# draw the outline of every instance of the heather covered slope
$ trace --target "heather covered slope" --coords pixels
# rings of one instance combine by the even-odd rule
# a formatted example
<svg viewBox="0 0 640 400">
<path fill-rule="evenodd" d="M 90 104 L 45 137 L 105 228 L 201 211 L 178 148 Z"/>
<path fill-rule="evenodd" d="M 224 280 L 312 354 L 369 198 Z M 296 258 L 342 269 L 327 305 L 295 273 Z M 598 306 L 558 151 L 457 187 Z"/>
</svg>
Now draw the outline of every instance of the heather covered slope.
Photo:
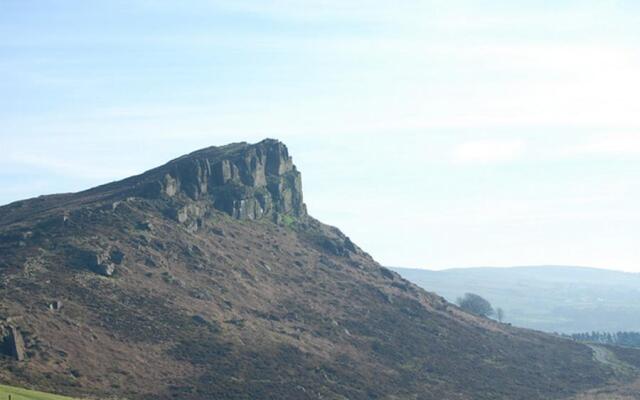
<svg viewBox="0 0 640 400">
<path fill-rule="evenodd" d="M 589 347 L 556 337 L 506 326 L 466 314 L 440 297 L 422 290 L 379 265 L 338 230 L 309 217 L 303 202 L 300 176 L 282 143 L 270 139 L 254 145 L 240 144 L 202 150 L 136 177 L 75 194 L 48 196 L 0 207 L 0 326 L 18 328 L 24 341 L 24 361 L 6 355 L 0 358 L 0 382 L 79 396 L 112 395 L 138 399 L 180 398 L 186 399 L 548 399 L 568 397 L 580 391 L 604 385 L 616 378 L 614 371 L 594 360 Z"/>
</svg>

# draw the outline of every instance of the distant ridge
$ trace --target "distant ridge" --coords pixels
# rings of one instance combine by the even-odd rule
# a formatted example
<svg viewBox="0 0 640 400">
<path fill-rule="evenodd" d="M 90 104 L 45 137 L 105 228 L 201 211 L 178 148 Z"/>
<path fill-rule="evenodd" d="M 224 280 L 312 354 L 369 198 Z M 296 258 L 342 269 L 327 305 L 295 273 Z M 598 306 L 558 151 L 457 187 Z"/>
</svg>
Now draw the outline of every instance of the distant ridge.
<svg viewBox="0 0 640 400">
<path fill-rule="evenodd" d="M 594 331 L 640 331 L 640 321 L 637 317 L 640 313 L 640 274 L 628 272 L 588 267 L 548 265 L 542 266 L 456 268 L 436 271 L 411 268 L 391 268 L 403 276 L 427 290 L 434 291 L 452 301 L 466 292 L 475 292 L 490 300 L 494 305 L 502 307 L 506 312 L 506 320 L 516 325 L 539 330 L 568 333 Z"/>
</svg>

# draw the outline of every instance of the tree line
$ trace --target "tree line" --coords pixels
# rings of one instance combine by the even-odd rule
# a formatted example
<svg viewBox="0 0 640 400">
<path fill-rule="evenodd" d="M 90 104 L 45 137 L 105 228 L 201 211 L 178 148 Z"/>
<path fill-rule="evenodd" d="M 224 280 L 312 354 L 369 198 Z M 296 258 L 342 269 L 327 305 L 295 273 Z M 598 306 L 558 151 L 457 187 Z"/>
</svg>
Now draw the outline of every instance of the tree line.
<svg viewBox="0 0 640 400">
<path fill-rule="evenodd" d="M 595 331 L 591 332 L 568 334 L 557 334 L 581 342 L 603 344 L 635 348 L 640 348 L 640 332 L 629 331 L 609 332 L 600 332 Z M 457 298 L 456 302 L 460 308 L 468 312 L 482 317 L 489 318 L 493 317 L 500 322 L 504 321 L 505 314 L 502 308 L 494 308 L 489 301 L 474 293 L 465 293 L 464 296 Z"/>
<path fill-rule="evenodd" d="M 576 333 L 569 335 L 564 335 L 581 342 L 586 342 L 602 344 L 607 344 L 628 347 L 640 348 L 640 332 L 623 332 L 625 331 L 610 333 L 612 332 L 597 332 Z"/>
</svg>

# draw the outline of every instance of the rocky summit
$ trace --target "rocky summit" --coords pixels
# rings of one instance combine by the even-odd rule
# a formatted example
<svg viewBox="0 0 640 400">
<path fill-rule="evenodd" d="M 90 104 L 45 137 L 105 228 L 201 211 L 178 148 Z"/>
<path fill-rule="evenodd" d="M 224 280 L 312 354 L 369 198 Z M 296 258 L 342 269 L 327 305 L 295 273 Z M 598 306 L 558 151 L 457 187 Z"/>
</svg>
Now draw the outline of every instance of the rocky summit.
<svg viewBox="0 0 640 400">
<path fill-rule="evenodd" d="M 274 139 L 254 144 L 239 143 L 196 151 L 143 174 L 81 192 L 44 196 L 0 206 L 0 382 L 83 397 L 147 399 L 558 399 L 633 379 L 640 358 L 627 354 L 624 372 L 598 360 L 590 347 L 551 335 L 520 329 L 465 313 L 436 294 L 425 292 L 377 263 L 338 229 L 325 225 L 308 215 L 303 199 L 301 177 L 285 145 Z"/>
<path fill-rule="evenodd" d="M 278 223 L 286 214 L 300 219 L 306 217 L 306 209 L 302 199 L 301 176 L 294 165 L 286 147 L 275 140 L 266 140 L 252 147 L 244 143 L 205 149 L 180 158 L 132 180 L 134 184 L 132 193 L 151 198 L 174 198 L 176 203 L 187 203 L 189 205 L 176 209 L 175 216 L 181 222 L 191 219 L 201 218 L 212 207 L 240 220 L 256 220 L 268 218 Z"/>
</svg>

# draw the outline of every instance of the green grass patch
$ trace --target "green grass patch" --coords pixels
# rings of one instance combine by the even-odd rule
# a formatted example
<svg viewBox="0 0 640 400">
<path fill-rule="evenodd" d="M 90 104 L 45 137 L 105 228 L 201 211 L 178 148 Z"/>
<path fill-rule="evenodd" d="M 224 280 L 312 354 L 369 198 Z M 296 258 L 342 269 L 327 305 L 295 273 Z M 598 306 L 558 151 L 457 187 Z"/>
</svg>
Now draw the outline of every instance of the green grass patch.
<svg viewBox="0 0 640 400">
<path fill-rule="evenodd" d="M 296 221 L 297 220 L 293 217 L 289 215 L 283 215 L 282 218 L 282 224 L 287 227 L 291 227 Z"/>
<path fill-rule="evenodd" d="M 11 397 L 11 400 L 75 400 L 69 397 L 62 396 L 41 392 L 20 388 L 13 387 L 4 385 L 0 385 L 0 400 L 7 400 Z"/>
</svg>

